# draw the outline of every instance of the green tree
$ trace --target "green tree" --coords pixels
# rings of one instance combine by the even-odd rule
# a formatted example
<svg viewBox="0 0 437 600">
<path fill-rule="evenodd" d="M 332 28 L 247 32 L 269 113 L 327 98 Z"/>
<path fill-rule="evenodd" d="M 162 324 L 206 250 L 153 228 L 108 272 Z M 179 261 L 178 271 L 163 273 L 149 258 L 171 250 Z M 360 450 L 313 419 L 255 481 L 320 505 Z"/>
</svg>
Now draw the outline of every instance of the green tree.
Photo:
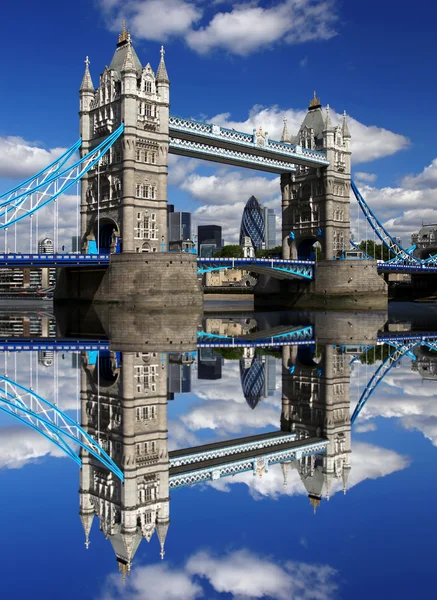
<svg viewBox="0 0 437 600">
<path fill-rule="evenodd" d="M 216 252 L 214 256 L 216 257 L 225 258 L 242 258 L 243 256 L 243 249 L 238 245 L 226 245 L 220 250 Z"/>
<path fill-rule="evenodd" d="M 372 240 L 362 240 L 359 245 L 359 248 L 364 252 L 373 258 L 377 260 L 388 260 L 394 257 L 394 255 L 384 244 L 380 243 L 376 243 Z"/>
<path fill-rule="evenodd" d="M 243 355 L 243 348 L 215 348 L 214 352 L 221 355 L 224 359 L 229 360 L 239 360 Z"/>
<path fill-rule="evenodd" d="M 276 246 L 276 247 L 269 249 L 257 250 L 256 253 L 256 257 L 259 258 L 264 258 L 272 256 L 277 256 L 282 257 L 282 246 Z"/>
</svg>

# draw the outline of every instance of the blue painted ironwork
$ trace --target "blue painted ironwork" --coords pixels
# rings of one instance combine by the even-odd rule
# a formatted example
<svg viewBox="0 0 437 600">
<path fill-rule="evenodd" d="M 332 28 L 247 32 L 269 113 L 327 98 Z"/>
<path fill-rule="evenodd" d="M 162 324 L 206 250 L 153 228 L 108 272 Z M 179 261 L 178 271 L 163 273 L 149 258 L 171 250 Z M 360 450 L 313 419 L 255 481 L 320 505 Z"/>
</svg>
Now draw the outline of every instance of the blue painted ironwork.
<svg viewBox="0 0 437 600">
<path fill-rule="evenodd" d="M 224 164 L 250 168 L 280 174 L 284 172 L 295 172 L 296 168 L 294 164 L 273 156 L 264 156 L 246 152 L 232 148 L 226 148 L 211 144 L 207 144 L 195 141 L 181 139 L 170 136 L 169 141 L 169 149 L 170 153 L 207 160 L 224 163 Z"/>
<path fill-rule="evenodd" d="M 202 142 L 209 145 L 218 152 L 222 149 L 245 149 L 253 155 L 261 158 L 274 157 L 288 159 L 287 163 L 309 166 L 328 166 L 329 162 L 324 152 L 309 149 L 296 145 L 269 139 L 267 133 L 264 133 L 261 129 L 250 134 L 222 127 L 216 124 L 201 122 L 170 115 L 169 122 L 170 135 L 174 142 L 178 140 L 182 141 Z"/>
<path fill-rule="evenodd" d="M 257 268 L 268 269 L 274 272 L 275 271 L 300 278 L 309 280 L 313 279 L 314 271 L 315 261 L 307 260 L 276 259 L 262 258 L 224 258 L 215 257 L 211 258 L 197 258 L 198 269 L 198 273 L 202 274 L 214 271 L 233 268 L 252 270 Z"/>
<path fill-rule="evenodd" d="M 96 352 L 109 349 L 109 341 L 105 340 L 81 340 L 67 339 L 45 338 L 25 338 L 0 338 L 0 352 L 54 351 L 69 351 L 74 352 L 85 351 Z"/>
<path fill-rule="evenodd" d="M 43 169 L 23 182 L 0 195 L 0 207 L 7 205 L 12 199 L 27 192 L 36 185 L 56 175 L 64 164 L 70 160 L 80 147 L 82 142 L 81 137 L 79 140 L 58 158 Z"/>
<path fill-rule="evenodd" d="M 0 256 L 0 267 L 11 266 L 33 266 L 44 267 L 79 266 L 84 267 L 100 265 L 109 265 L 109 254 L 79 254 L 75 253 L 63 254 L 30 254 L 22 253 L 18 254 L 10 253 L 2 253 Z"/>
<path fill-rule="evenodd" d="M 366 202 L 353 181 L 351 181 L 351 186 L 358 203 L 368 222 L 379 238 L 384 244 L 395 256 L 400 258 L 405 264 L 419 264 L 420 260 L 413 256 L 394 239 L 388 232 L 370 208 Z"/>
<path fill-rule="evenodd" d="M 55 405 L 42 397 L 32 390 L 12 380 L 6 376 L 0 376 L 0 383 L 4 386 L 0 391 L 0 410 L 9 414 L 39 433 L 59 448 L 81 467 L 81 459 L 75 448 L 79 446 L 92 455 L 122 481 L 124 480 L 123 473 L 102 448 L 100 444 L 89 435 L 83 428 L 64 412 Z"/>
<path fill-rule="evenodd" d="M 276 347 L 288 345 L 310 345 L 314 344 L 314 332 L 312 326 L 305 326 L 292 329 L 290 331 L 254 340 L 245 339 L 244 337 L 238 338 L 200 331 L 197 332 L 197 347 L 204 347 Z"/>
<path fill-rule="evenodd" d="M 366 386 L 359 400 L 351 418 L 351 424 L 353 424 L 358 417 L 370 397 L 387 374 L 399 361 L 404 356 L 411 353 L 411 351 L 419 345 L 417 341 L 411 341 L 401 344 L 391 341 L 390 345 L 395 349 L 383 362 L 376 371 Z"/>
<path fill-rule="evenodd" d="M 268 452 L 261 456 L 254 457 L 250 456 L 239 460 L 232 460 L 231 456 L 226 463 L 218 465 L 212 465 L 196 469 L 196 463 L 192 464 L 192 470 L 181 473 L 174 473 L 170 467 L 169 485 L 170 489 L 175 489 L 202 482 L 209 481 L 213 481 L 228 476 L 249 471 L 258 472 L 267 471 L 269 466 L 287 461 L 298 460 L 311 455 L 325 453 L 328 445 L 328 440 L 317 440 L 319 441 L 306 443 L 303 441 L 302 445 Z"/>
<path fill-rule="evenodd" d="M 19 185 L 2 195 L 7 199 L 0 204 L 0 229 L 5 229 L 31 215 L 56 199 L 74 185 L 91 169 L 96 165 L 122 134 L 124 129 L 124 124 L 122 124 L 99 145 L 73 164 L 65 168 L 61 169 L 73 154 L 72 148 L 61 157 L 52 169 L 54 163 L 41 172 L 41 177 L 36 176 Z"/>
</svg>

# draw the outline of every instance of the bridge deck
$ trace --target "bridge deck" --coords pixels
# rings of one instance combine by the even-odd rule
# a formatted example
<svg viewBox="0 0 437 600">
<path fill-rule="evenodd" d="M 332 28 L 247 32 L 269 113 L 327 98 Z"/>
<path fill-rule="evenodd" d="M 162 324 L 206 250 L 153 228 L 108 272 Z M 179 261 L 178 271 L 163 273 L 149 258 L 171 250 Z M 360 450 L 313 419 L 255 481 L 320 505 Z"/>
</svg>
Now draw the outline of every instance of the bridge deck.
<svg viewBox="0 0 437 600">
<path fill-rule="evenodd" d="M 174 476 L 195 471 L 213 467 L 217 467 L 244 460 L 260 457 L 277 452 L 294 449 L 298 449 L 302 447 L 304 453 L 306 445 L 323 443 L 327 440 L 319 437 L 313 437 L 302 440 L 296 440 L 285 443 L 279 444 L 247 451 L 236 454 L 214 458 L 184 465 L 170 467 L 170 476 Z M 192 453 L 193 448 L 188 450 Z M 285 432 L 281 432 L 283 436 Z"/>
</svg>

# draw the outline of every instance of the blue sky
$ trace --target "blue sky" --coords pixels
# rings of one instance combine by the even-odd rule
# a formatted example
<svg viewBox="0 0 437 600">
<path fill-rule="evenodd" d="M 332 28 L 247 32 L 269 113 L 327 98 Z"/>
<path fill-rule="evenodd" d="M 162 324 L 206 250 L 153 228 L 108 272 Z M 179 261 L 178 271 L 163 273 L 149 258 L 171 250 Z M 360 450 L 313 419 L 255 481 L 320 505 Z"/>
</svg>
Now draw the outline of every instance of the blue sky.
<svg viewBox="0 0 437 600">
<path fill-rule="evenodd" d="M 359 2 L 340 0 L 288 0 L 240 2 L 193 0 L 93 0 L 78 0 L 67 16 L 57 1 L 9 3 L 1 10 L 4 22 L 3 43 L 9 52 L 2 69 L 8 92 L 1 95 L 0 106 L 3 117 L 0 127 L 0 189 L 6 189 L 15 180 L 30 175 L 78 138 L 78 89 L 83 73 L 85 55 L 89 55 L 94 85 L 113 53 L 123 17 L 127 19 L 140 60 L 157 68 L 161 42 L 165 45 L 167 66 L 171 81 L 171 111 L 182 116 L 210 119 L 248 132 L 261 125 L 274 137 L 280 137 L 283 115 L 288 116 L 290 134 L 296 131 L 315 88 L 324 105 L 330 103 L 334 116 L 346 110 L 350 116 L 354 175 L 366 197 L 393 233 L 405 239 L 425 221 L 437 221 L 434 201 L 437 184 L 437 160 L 432 141 L 436 127 L 433 37 L 437 8 L 424 0 L 417 0 L 413 7 L 392 0 Z M 222 223 L 226 241 L 235 241 L 243 204 L 252 193 L 279 212 L 279 185 L 276 177 L 243 169 L 220 168 L 194 160 L 171 157 L 169 198 L 179 208 L 194 211 L 197 223 Z M 74 198 L 66 199 L 61 209 L 61 236 L 70 237 L 74 212 Z"/>
</svg>

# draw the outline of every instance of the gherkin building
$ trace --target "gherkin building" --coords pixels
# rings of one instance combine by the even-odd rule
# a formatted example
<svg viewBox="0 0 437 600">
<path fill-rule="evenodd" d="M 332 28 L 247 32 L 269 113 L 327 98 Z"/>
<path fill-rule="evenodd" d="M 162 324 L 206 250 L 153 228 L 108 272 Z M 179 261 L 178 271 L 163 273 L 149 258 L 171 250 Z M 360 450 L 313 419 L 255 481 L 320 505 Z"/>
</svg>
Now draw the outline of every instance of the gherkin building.
<svg viewBox="0 0 437 600">
<path fill-rule="evenodd" d="M 255 355 L 252 360 L 250 366 L 247 366 L 247 363 L 244 358 L 240 358 L 240 377 L 244 396 L 248 405 L 253 409 L 258 405 L 260 399 L 264 397 L 265 381 L 265 366 L 261 358 L 257 355 Z"/>
<path fill-rule="evenodd" d="M 245 206 L 242 217 L 240 232 L 240 246 L 243 246 L 244 242 L 244 237 L 250 237 L 253 247 L 257 250 L 262 249 L 265 241 L 265 224 L 262 207 L 256 197 L 251 196 Z"/>
</svg>

